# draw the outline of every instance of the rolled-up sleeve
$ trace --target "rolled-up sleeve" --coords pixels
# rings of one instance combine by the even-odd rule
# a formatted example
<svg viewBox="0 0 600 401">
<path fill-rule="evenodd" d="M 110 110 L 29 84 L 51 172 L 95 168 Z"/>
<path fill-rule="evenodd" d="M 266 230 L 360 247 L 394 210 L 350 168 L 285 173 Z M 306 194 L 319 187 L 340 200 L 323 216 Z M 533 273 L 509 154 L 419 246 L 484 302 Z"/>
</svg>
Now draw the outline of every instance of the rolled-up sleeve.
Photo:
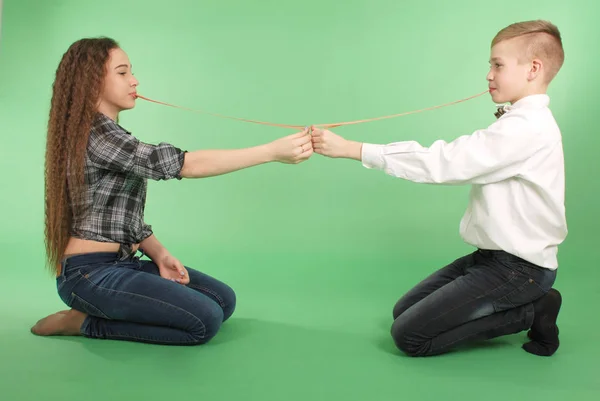
<svg viewBox="0 0 600 401">
<path fill-rule="evenodd" d="M 185 152 L 169 143 L 162 142 L 156 145 L 142 142 L 128 132 L 114 127 L 107 129 L 95 129 L 91 131 L 88 148 L 88 156 L 92 164 L 98 168 L 114 171 L 134 174 L 147 179 L 158 180 L 181 179 L 181 170 L 183 166 Z"/>
<path fill-rule="evenodd" d="M 153 231 L 152 226 L 146 223 L 145 222 L 142 228 L 142 232 L 140 236 L 141 238 L 140 242 L 146 239 L 152 235 L 153 235 Z"/>
</svg>

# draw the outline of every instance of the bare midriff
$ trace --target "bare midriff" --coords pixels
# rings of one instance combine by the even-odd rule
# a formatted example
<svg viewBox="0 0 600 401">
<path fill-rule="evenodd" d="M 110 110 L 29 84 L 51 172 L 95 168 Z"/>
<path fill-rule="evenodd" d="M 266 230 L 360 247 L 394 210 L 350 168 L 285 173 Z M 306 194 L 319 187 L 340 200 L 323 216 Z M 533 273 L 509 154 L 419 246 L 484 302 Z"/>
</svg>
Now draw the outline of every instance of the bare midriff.
<svg viewBox="0 0 600 401">
<path fill-rule="evenodd" d="M 64 257 L 68 257 L 73 255 L 102 252 L 119 252 L 120 247 L 120 243 L 101 242 L 71 237 L 65 250 Z M 133 249 L 134 252 L 138 250 L 140 244 L 134 244 Z M 59 264 L 57 274 L 61 275 L 61 267 Z"/>
</svg>

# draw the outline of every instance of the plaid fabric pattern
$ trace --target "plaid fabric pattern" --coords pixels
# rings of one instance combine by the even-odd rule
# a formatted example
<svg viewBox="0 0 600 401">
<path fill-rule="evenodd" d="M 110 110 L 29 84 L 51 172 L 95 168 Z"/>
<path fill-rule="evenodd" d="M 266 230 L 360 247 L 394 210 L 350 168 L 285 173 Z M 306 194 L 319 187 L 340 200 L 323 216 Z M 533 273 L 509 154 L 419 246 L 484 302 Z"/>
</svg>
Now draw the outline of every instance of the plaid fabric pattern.
<svg viewBox="0 0 600 401">
<path fill-rule="evenodd" d="M 147 188 L 147 179 L 158 180 L 181 179 L 180 172 L 183 165 L 185 151 L 163 142 L 153 145 L 141 142 L 109 117 L 99 113 L 94 120 L 89 138 L 84 170 L 86 186 L 86 191 L 80 199 L 74 199 L 71 193 L 71 203 L 74 213 L 71 233 L 74 237 L 104 242 L 115 242 L 130 250 L 132 245 L 140 242 L 152 234 L 152 227 L 144 222 L 144 212 Z"/>
</svg>

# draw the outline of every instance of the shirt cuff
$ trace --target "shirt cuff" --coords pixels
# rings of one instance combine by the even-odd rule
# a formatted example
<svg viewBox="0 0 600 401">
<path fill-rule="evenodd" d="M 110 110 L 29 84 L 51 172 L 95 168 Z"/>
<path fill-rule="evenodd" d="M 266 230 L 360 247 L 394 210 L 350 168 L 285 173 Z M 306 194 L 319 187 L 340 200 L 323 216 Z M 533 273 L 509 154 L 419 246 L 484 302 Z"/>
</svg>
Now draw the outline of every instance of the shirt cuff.
<svg viewBox="0 0 600 401">
<path fill-rule="evenodd" d="M 362 152 L 361 157 L 363 166 L 367 168 L 372 169 L 383 170 L 385 166 L 384 160 L 382 156 L 382 151 L 383 145 L 379 145 L 373 144 L 363 143 L 362 148 Z"/>
<path fill-rule="evenodd" d="M 144 223 L 142 229 L 141 237 L 139 240 L 139 242 L 141 242 L 146 239 L 152 235 L 153 235 L 153 230 L 151 225 Z"/>
<path fill-rule="evenodd" d="M 187 150 L 183 150 L 179 155 L 179 160 L 178 171 L 175 177 L 178 180 L 182 180 L 183 176 L 182 175 L 182 171 L 184 164 L 185 159 L 185 155 L 188 151 Z"/>
</svg>

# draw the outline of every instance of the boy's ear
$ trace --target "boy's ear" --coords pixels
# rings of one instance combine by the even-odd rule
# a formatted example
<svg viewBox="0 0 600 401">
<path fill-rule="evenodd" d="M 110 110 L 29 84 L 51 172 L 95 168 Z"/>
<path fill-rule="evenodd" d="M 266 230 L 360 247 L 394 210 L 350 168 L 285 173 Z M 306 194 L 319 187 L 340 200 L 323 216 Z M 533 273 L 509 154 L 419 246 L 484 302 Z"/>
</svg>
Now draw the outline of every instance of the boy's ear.
<svg viewBox="0 0 600 401">
<path fill-rule="evenodd" d="M 533 59 L 531 63 L 531 67 L 528 74 L 528 78 L 529 80 L 533 80 L 535 79 L 542 74 L 542 72 L 543 64 L 541 60 L 536 58 L 537 59 Z"/>
</svg>

